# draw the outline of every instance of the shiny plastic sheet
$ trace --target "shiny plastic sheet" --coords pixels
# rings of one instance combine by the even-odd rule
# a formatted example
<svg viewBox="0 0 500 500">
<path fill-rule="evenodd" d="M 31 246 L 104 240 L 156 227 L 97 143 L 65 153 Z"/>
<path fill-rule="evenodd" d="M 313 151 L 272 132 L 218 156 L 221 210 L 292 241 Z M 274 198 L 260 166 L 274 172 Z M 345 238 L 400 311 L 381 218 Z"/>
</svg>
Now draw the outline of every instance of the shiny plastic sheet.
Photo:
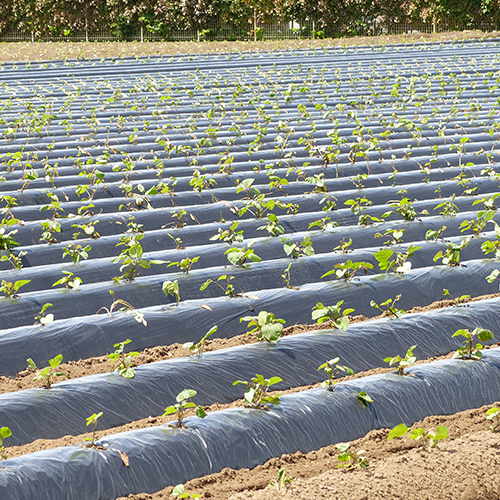
<svg viewBox="0 0 500 500">
<path fill-rule="evenodd" d="M 25 500 L 29 498 L 40 500 L 80 500 L 111 499 L 131 493 L 150 492 L 230 467 L 235 468 L 251 468 L 273 457 L 298 451 L 305 453 L 327 445 L 359 438 L 373 429 L 392 427 L 402 422 L 410 424 L 429 415 L 448 414 L 494 402 L 500 397 L 500 352 L 492 349 L 481 362 L 446 360 L 419 366 L 409 370 L 413 376 L 402 377 L 392 374 L 374 376 L 338 384 L 333 392 L 321 389 L 283 396 L 280 404 L 267 411 L 247 409 L 232 409 L 209 414 L 204 420 L 193 417 L 186 420 L 187 430 L 174 429 L 163 426 L 109 436 L 99 442 L 108 450 L 85 449 L 73 446 L 40 452 L 3 462 L 0 472 L 0 495 L 3 500 Z M 358 402 L 353 392 L 365 390 L 375 400 L 365 408 Z M 128 455 L 129 467 L 125 466 L 119 455 L 120 450 Z"/>
</svg>

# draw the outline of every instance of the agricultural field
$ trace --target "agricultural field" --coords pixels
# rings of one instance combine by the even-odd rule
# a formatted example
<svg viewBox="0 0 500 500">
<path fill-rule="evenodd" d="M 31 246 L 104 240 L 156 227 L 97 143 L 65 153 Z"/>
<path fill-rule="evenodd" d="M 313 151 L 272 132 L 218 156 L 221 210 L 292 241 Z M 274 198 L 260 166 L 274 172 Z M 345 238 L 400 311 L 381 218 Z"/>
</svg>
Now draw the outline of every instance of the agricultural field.
<svg viewBox="0 0 500 500">
<path fill-rule="evenodd" d="M 1 499 L 232 498 L 434 498 L 499 498 L 496 458 L 500 392 L 500 213 L 500 148 L 500 39 L 425 43 L 290 48 L 272 51 L 184 54 L 1 63 L 0 68 L 0 294 L 1 342 L 0 357 L 0 495 Z M 389 476 L 424 478 L 431 469 L 448 478 L 445 489 L 423 480 L 387 482 Z M 460 482 L 468 471 L 478 486 Z"/>
</svg>

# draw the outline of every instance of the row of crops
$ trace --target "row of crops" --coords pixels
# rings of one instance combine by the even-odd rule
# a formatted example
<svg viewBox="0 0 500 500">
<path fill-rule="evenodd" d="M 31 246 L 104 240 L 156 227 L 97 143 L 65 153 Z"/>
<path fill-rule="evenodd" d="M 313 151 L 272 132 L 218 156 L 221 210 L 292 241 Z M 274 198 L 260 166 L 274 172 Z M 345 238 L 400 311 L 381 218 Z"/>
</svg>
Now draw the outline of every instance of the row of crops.
<svg viewBox="0 0 500 500">
<path fill-rule="evenodd" d="M 234 402 L 246 391 L 236 380 L 267 379 L 261 387 L 282 390 L 319 383 L 327 376 L 317 366 L 336 358 L 356 372 L 387 365 L 382 359 L 412 350 L 419 360 L 445 354 L 462 346 L 456 330 L 488 329 L 498 338 L 500 301 L 495 298 L 464 304 L 464 299 L 498 292 L 500 241 L 498 195 L 500 48 L 496 40 L 480 42 L 190 56 L 8 64 L 1 65 L 0 160 L 1 164 L 0 287 L 0 373 L 11 378 L 29 365 L 41 388 L 0 394 L 0 425 L 11 429 L 5 447 L 84 433 L 91 422 L 105 430 L 161 413 L 173 404 L 199 406 Z M 56 448 L 2 461 L 0 472 L 2 499 L 113 498 L 130 493 L 151 492 L 229 467 L 252 467 L 272 457 L 355 439 L 372 430 L 494 402 L 500 395 L 499 351 L 491 348 L 481 361 L 450 359 L 407 369 L 415 376 L 370 376 L 285 396 L 255 401 L 247 390 L 248 407 L 218 411 L 183 420 L 184 427 L 160 426 L 105 436 L 96 446 Z M 65 381 L 57 373 L 57 363 L 105 355 L 117 349 L 124 352 L 191 341 L 194 355 L 130 368 L 133 358 L 121 356 L 122 370 Z M 227 338 L 253 330 L 254 344 L 202 353 L 205 336 Z M 329 329 L 282 337 L 283 326 L 330 321 Z M 405 314 L 405 310 L 444 298 L 454 299 L 454 307 L 418 314 Z M 388 317 L 349 324 L 349 315 L 378 316 L 382 310 Z"/>
</svg>

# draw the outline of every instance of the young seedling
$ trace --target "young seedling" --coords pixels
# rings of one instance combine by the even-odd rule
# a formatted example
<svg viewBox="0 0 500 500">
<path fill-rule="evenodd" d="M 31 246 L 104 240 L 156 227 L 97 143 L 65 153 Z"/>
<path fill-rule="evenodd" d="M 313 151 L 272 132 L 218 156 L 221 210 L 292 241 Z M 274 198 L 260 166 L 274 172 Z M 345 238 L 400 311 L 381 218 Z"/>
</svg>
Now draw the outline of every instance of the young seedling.
<svg viewBox="0 0 500 500">
<path fill-rule="evenodd" d="M 218 329 L 217 325 L 216 325 L 210 329 L 200 341 L 196 343 L 190 342 L 184 343 L 182 347 L 185 349 L 190 349 L 191 353 L 200 357 L 203 353 L 204 349 L 204 345 L 207 338 L 213 335 Z"/>
<path fill-rule="evenodd" d="M 410 438 L 416 440 L 423 439 L 423 447 L 434 448 L 440 440 L 445 440 L 448 436 L 448 428 L 444 425 L 437 427 L 437 431 L 431 431 L 425 432 L 423 428 L 418 428 L 410 430 L 404 423 L 402 423 L 393 428 L 389 433 L 387 439 L 388 441 L 396 437 L 401 437 L 410 431 Z"/>
<path fill-rule="evenodd" d="M 336 447 L 340 452 L 337 458 L 338 458 L 339 464 L 336 468 L 341 468 L 346 471 L 352 470 L 358 467 L 365 468 L 369 467 L 369 463 L 367 459 L 364 455 L 365 451 L 361 450 L 357 452 L 350 451 L 350 443 L 340 443 L 336 444 Z"/>
<path fill-rule="evenodd" d="M 406 273 L 410 271 L 412 266 L 408 259 L 413 257 L 414 253 L 422 247 L 409 245 L 406 253 L 398 252 L 394 252 L 387 248 L 380 250 L 374 254 L 375 259 L 378 261 L 380 269 L 387 272 L 392 271 L 399 273 Z"/>
<path fill-rule="evenodd" d="M 362 406 L 366 408 L 368 405 L 368 403 L 372 403 L 373 399 L 365 392 L 367 391 L 353 391 L 353 393 L 356 397 L 356 399 L 360 402 Z"/>
<path fill-rule="evenodd" d="M 59 354 L 54 358 L 49 360 L 49 366 L 39 371 L 33 379 L 35 381 L 41 380 L 45 389 L 50 389 L 54 382 L 53 377 L 67 377 L 67 375 L 61 372 L 53 372 L 61 363 L 63 359 L 63 355 Z M 28 368 L 32 370 L 38 370 L 38 369 L 34 361 L 29 357 L 27 361 L 28 364 Z"/>
<path fill-rule="evenodd" d="M 300 287 L 296 286 L 291 286 L 290 282 L 291 278 L 290 275 L 290 271 L 292 264 L 292 262 L 290 262 L 286 269 L 285 269 L 283 274 L 281 276 L 285 282 L 285 288 L 296 290 L 300 289 Z"/>
<path fill-rule="evenodd" d="M 253 262 L 261 262 L 262 259 L 254 253 L 254 250 L 250 248 L 252 244 L 250 244 L 246 247 L 239 248 L 235 247 L 229 248 L 225 253 L 230 263 L 238 266 L 243 267 L 246 261 L 249 260 Z"/>
<path fill-rule="evenodd" d="M 124 306 L 117 310 L 126 314 L 132 312 L 134 318 L 137 322 L 141 323 L 145 326 L 147 326 L 147 322 L 144 317 L 143 313 L 137 310 L 129 303 L 121 299 L 114 299 L 114 290 L 108 290 L 108 291 L 113 299 L 113 301 L 109 309 L 103 306 L 98 310 L 96 314 L 99 314 L 100 310 L 105 310 L 110 317 L 118 305 Z"/>
<path fill-rule="evenodd" d="M 126 345 L 132 342 L 129 338 L 126 341 L 118 343 L 112 346 L 116 348 L 115 352 L 111 353 L 107 355 L 113 364 L 117 359 L 120 363 L 114 371 L 118 372 L 120 376 L 125 378 L 130 379 L 134 377 L 136 372 L 134 368 L 135 365 L 132 362 L 132 358 L 139 355 L 141 353 L 134 351 L 135 352 L 125 353 L 124 350 Z"/>
<path fill-rule="evenodd" d="M 78 289 L 82 283 L 81 277 L 74 276 L 73 272 L 63 270 L 64 277 L 54 283 L 53 283 L 52 287 L 60 285 L 65 285 L 66 288 L 74 290 Z"/>
<path fill-rule="evenodd" d="M 42 326 L 44 326 L 54 321 L 54 314 L 50 313 L 49 314 L 45 314 L 45 312 L 48 308 L 54 306 L 50 303 L 45 303 L 42 307 L 38 315 L 34 317 L 35 321 L 35 325 L 39 324 Z"/>
<path fill-rule="evenodd" d="M 345 241 L 345 238 L 342 238 L 339 245 L 333 248 L 333 252 L 339 251 L 343 254 L 347 254 L 348 252 L 352 252 L 353 250 L 354 249 L 350 248 L 352 244 L 352 240 L 350 237 L 348 241 Z"/>
<path fill-rule="evenodd" d="M 406 231 L 405 229 L 388 229 L 383 233 L 377 233 L 373 236 L 376 238 L 380 238 L 388 235 L 391 238 L 382 244 L 391 246 L 393 245 L 403 243 L 403 236 Z"/>
<path fill-rule="evenodd" d="M 171 425 L 178 428 L 185 428 L 182 421 L 184 416 L 185 411 L 190 408 L 196 408 L 196 415 L 201 418 L 205 418 L 206 414 L 203 407 L 197 405 L 193 402 L 187 400 L 197 395 L 197 391 L 190 389 L 185 389 L 177 395 L 175 404 L 166 408 L 163 416 L 166 416 L 175 414 L 177 418 L 177 422 Z"/>
<path fill-rule="evenodd" d="M 444 232 L 447 228 L 447 226 L 443 225 L 440 229 L 436 230 L 428 230 L 425 235 L 425 240 L 427 241 L 431 240 L 436 241 L 441 238 Z"/>
<path fill-rule="evenodd" d="M 283 324 L 287 322 L 282 319 L 277 319 L 273 313 L 269 313 L 265 311 L 261 311 L 257 316 L 248 316 L 240 318 L 240 322 L 248 321 L 248 328 L 254 327 L 246 335 L 250 335 L 254 333 L 258 333 L 258 341 L 276 342 L 280 337 L 283 329 Z"/>
<path fill-rule="evenodd" d="M 487 415 L 486 419 L 492 422 L 492 424 L 489 428 L 490 430 L 494 432 L 498 432 L 500 429 L 500 410 L 498 407 L 494 407 L 487 410 L 486 415 Z"/>
<path fill-rule="evenodd" d="M 496 269 L 495 268 L 486 278 L 486 279 L 489 283 L 493 283 L 496 280 L 500 281 L 499 274 L 500 276 L 500 270 Z M 500 287 L 499 288 L 500 290 Z"/>
<path fill-rule="evenodd" d="M 170 262 L 167 266 L 167 268 L 172 266 L 176 266 L 180 269 L 179 270 L 188 274 L 194 264 L 198 261 L 200 257 L 199 256 L 191 258 L 187 257 L 183 259 L 179 262 Z"/>
<path fill-rule="evenodd" d="M 279 377 L 272 377 L 269 379 L 265 379 L 261 374 L 257 374 L 250 382 L 238 380 L 233 382 L 233 386 L 240 384 L 246 385 L 247 388 L 244 394 L 244 398 L 247 403 L 245 406 L 249 408 L 268 410 L 270 408 L 264 405 L 277 405 L 280 401 L 280 394 L 273 396 L 268 396 L 267 393 L 272 385 L 275 385 L 283 380 Z"/>
<path fill-rule="evenodd" d="M 450 242 L 446 242 L 447 248 L 446 252 L 441 251 L 437 252 L 433 259 L 435 263 L 439 259 L 441 259 L 443 265 L 454 266 L 460 266 L 460 257 L 461 251 L 470 243 L 470 238 L 462 240 L 460 245 Z"/>
<path fill-rule="evenodd" d="M 373 265 L 369 263 L 365 262 L 352 262 L 352 260 L 348 260 L 347 262 L 343 263 L 336 264 L 333 269 L 322 275 L 321 278 L 334 274 L 338 279 L 342 279 L 347 282 L 351 281 L 356 273 L 361 270 L 366 274 L 368 271 L 368 269 L 373 269 Z"/>
<path fill-rule="evenodd" d="M 178 306 L 181 299 L 180 297 L 178 281 L 176 280 L 174 281 L 167 281 L 163 282 L 162 286 L 162 290 L 164 294 L 168 297 L 170 295 L 174 297 L 176 301 L 176 306 Z"/>
<path fill-rule="evenodd" d="M 12 433 L 9 427 L 1 427 L 0 430 L 0 460 L 4 460 L 8 458 L 7 457 L 4 453 L 5 448 L 4 444 L 4 440 L 12 435 Z"/>
<path fill-rule="evenodd" d="M 404 371 L 407 367 L 411 366 L 416 362 L 416 358 L 413 354 L 413 350 L 418 346 L 414 345 L 409 348 L 404 358 L 399 355 L 392 357 L 388 357 L 383 360 L 388 363 L 390 367 L 397 364 L 397 369 L 396 373 L 399 375 L 408 375 Z"/>
<path fill-rule="evenodd" d="M 479 342 L 474 344 L 474 339 L 477 335 L 478 341 L 485 342 L 494 338 L 494 334 L 489 330 L 478 327 L 471 332 L 467 329 L 461 329 L 456 331 L 451 337 L 461 336 L 466 339 L 461 347 L 456 352 L 453 357 L 462 359 L 479 360 L 483 358 L 481 351 L 485 346 Z"/>
<path fill-rule="evenodd" d="M 370 303 L 371 307 L 379 309 L 384 315 L 393 316 L 396 318 L 400 318 L 407 312 L 394 306 L 395 303 L 400 300 L 402 294 L 398 294 L 394 299 L 389 298 L 384 302 L 379 305 L 373 300 Z M 386 310 L 382 309 L 383 305 L 387 308 Z"/>
<path fill-rule="evenodd" d="M 321 386 L 326 387 L 328 391 L 333 391 L 335 386 L 339 381 L 335 380 L 337 375 L 354 375 L 354 371 L 347 366 L 338 364 L 340 359 L 341 358 L 337 357 L 324 363 L 318 367 L 318 370 L 323 370 L 326 375 L 328 376 L 328 380 L 322 382 Z"/>
<path fill-rule="evenodd" d="M 287 475 L 284 467 L 280 469 L 279 468 L 277 480 L 274 480 L 270 481 L 269 485 L 271 486 L 275 486 L 278 491 L 281 490 L 285 489 L 286 485 L 291 483 L 293 479 L 292 477 Z"/>
<path fill-rule="evenodd" d="M 223 241 L 229 244 L 235 243 L 242 243 L 244 239 L 243 230 L 237 231 L 235 230 L 238 228 L 239 222 L 237 221 L 231 225 L 229 229 L 223 230 L 220 227 L 218 230 L 218 234 L 214 235 L 215 236 L 210 237 L 210 241 Z"/>
<path fill-rule="evenodd" d="M 177 484 L 173 489 L 171 496 L 175 497 L 179 499 L 188 499 L 186 498 L 197 499 L 202 498 L 202 495 L 194 493 L 190 493 L 185 491 L 183 484 Z"/>
<path fill-rule="evenodd" d="M 449 296 L 453 302 L 455 307 L 457 307 L 466 302 L 472 296 L 468 295 L 463 295 L 459 297 L 455 298 L 452 296 L 448 289 L 443 289 L 442 294 L 444 296 Z"/>
<path fill-rule="evenodd" d="M 312 256 L 315 254 L 312 242 L 310 237 L 306 235 L 300 244 L 292 242 L 290 239 L 284 238 L 281 240 L 284 244 L 283 248 L 287 256 L 292 257 L 294 260 L 302 256 Z"/>
<path fill-rule="evenodd" d="M 203 283 L 199 290 L 201 291 L 205 290 L 212 283 L 216 285 L 223 290 L 226 295 L 232 298 L 237 297 L 242 295 L 235 292 L 234 287 L 230 282 L 232 280 L 236 278 L 233 276 L 225 275 L 221 275 L 216 281 L 209 279 Z M 226 285 L 224 286 L 218 282 L 226 280 Z"/>
<path fill-rule="evenodd" d="M 341 311 L 341 306 L 344 302 L 343 300 L 338 302 L 335 306 L 326 306 L 319 302 L 316 305 L 312 310 L 312 319 L 317 321 L 317 324 L 321 324 L 325 322 L 330 322 L 333 327 L 345 331 L 348 327 L 350 323 L 348 315 L 356 310 L 351 308 Z"/>
<path fill-rule="evenodd" d="M 63 259 L 68 255 L 72 258 L 73 263 L 78 264 L 81 258 L 85 260 L 88 258 L 88 252 L 93 248 L 89 245 L 82 247 L 80 244 L 76 245 L 72 243 L 68 245 L 63 249 Z"/>
<path fill-rule="evenodd" d="M 96 434 L 97 423 L 98 419 L 103 415 L 103 412 L 99 412 L 98 414 L 95 413 L 86 419 L 86 426 L 92 425 L 92 436 L 89 438 L 85 438 L 85 441 L 89 441 L 88 447 L 96 448 L 97 447 L 96 443 L 97 433 Z"/>
<path fill-rule="evenodd" d="M 10 262 L 13 267 L 13 268 L 18 270 L 22 268 L 23 267 L 23 263 L 22 259 L 26 254 L 27 256 L 27 251 L 20 251 L 16 254 L 11 252 L 11 253 L 4 255 L 1 256 L 0 259 L 2 262 L 6 261 Z"/>
<path fill-rule="evenodd" d="M 20 280 L 13 282 L 9 282 L 5 280 L 1 280 L 0 292 L 2 293 L 8 298 L 19 298 L 18 290 L 23 286 L 29 283 L 32 280 Z"/>
</svg>

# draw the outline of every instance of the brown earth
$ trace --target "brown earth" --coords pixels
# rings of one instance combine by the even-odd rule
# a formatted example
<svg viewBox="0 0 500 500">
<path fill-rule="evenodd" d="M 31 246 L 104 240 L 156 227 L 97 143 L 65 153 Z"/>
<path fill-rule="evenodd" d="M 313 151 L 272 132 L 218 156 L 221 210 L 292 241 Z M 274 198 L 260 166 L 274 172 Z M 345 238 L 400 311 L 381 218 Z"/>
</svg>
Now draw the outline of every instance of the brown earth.
<svg viewBox="0 0 500 500">
<path fill-rule="evenodd" d="M 58 367 L 58 371 L 67 375 L 67 379 L 60 377 L 56 381 L 68 380 L 101 373 L 108 373 L 113 371 L 118 363 L 113 364 L 107 356 L 101 356 L 63 363 Z M 166 346 L 157 346 L 143 350 L 139 355 L 132 359 L 135 366 L 176 358 L 190 356 L 190 349 L 184 349 L 181 344 L 176 343 Z M 0 394 L 39 387 L 43 385 L 40 381 L 33 381 L 35 372 L 27 368 L 19 373 L 13 378 L 0 376 Z M 205 341 L 205 352 L 228 348 L 252 343 L 256 341 L 256 337 L 243 334 L 230 338 L 218 338 Z M 298 324 L 287 327 L 282 331 L 282 337 L 321 329 L 331 328 L 328 322 L 321 325 L 313 324 Z M 453 306 L 453 300 L 441 300 L 424 307 L 414 307 L 407 312 L 411 313 L 423 312 Z M 475 301 L 483 300 L 491 298 L 500 297 L 500 292 L 464 300 L 464 304 Z M 375 318 L 370 318 L 360 315 L 350 317 L 352 323 L 385 317 L 383 313 Z M 126 352 L 133 351 L 133 345 L 129 344 Z"/>
<path fill-rule="evenodd" d="M 370 465 L 365 469 L 358 467 L 349 472 L 338 468 L 338 449 L 333 445 L 305 454 L 300 452 L 275 458 L 251 470 L 245 469 L 239 470 L 225 469 L 219 473 L 191 480 L 184 485 L 187 492 L 200 494 L 202 498 L 213 498 L 219 500 L 307 500 L 325 499 L 346 500 L 432 500 L 440 498 L 454 500 L 489 500 L 500 499 L 500 434 L 489 430 L 490 422 L 486 420 L 486 411 L 498 403 L 448 416 L 431 416 L 415 424 L 412 428 L 423 427 L 425 431 L 435 430 L 437 426 L 446 425 L 450 436 L 431 449 L 405 436 L 387 441 L 388 429 L 372 431 L 362 438 L 351 442 L 350 449 L 355 452 L 363 451 Z M 172 486 L 157 493 L 130 495 L 119 500 L 166 500 L 171 498 Z M 293 480 L 280 490 L 268 484 L 276 479 L 278 472 L 282 467 Z"/>
<path fill-rule="evenodd" d="M 402 43 L 437 42 L 441 41 L 492 38 L 500 36 L 498 32 L 489 33 L 478 30 L 471 31 L 438 33 L 434 34 L 418 33 L 372 37 L 368 36 L 360 37 L 314 40 L 272 40 L 252 42 L 147 42 L 40 42 L 33 43 L 27 42 L 6 42 L 0 43 L 0 62 L 7 62 L 78 59 L 135 57 L 152 55 L 154 56 L 168 54 L 229 53 L 247 51 L 260 51 L 359 45 L 380 45 Z"/>
</svg>

